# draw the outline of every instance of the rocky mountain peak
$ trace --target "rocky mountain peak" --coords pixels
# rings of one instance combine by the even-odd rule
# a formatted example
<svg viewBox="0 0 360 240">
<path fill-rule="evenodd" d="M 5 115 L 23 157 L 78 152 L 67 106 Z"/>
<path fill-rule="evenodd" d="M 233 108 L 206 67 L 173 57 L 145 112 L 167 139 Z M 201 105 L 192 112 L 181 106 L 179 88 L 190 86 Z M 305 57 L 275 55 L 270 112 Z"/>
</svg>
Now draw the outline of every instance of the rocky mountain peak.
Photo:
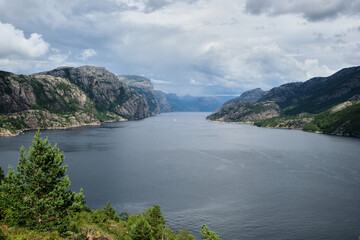
<svg viewBox="0 0 360 240">
<path fill-rule="evenodd" d="M 71 67 L 62 67 L 50 71 L 38 73 L 37 75 L 50 75 L 65 78 L 78 86 L 85 91 L 85 92 L 94 102 L 96 107 L 101 110 L 102 109 L 116 113 L 125 118 L 130 119 L 141 119 L 149 116 L 148 107 L 146 100 L 128 87 L 127 85 L 119 81 L 116 75 L 110 72 L 103 67 L 89 66 L 82 66 L 77 68 Z"/>
<path fill-rule="evenodd" d="M 243 92 L 240 96 L 225 103 L 224 105 L 228 104 L 237 103 L 245 103 L 254 102 L 258 101 L 261 97 L 263 97 L 266 92 L 260 88 L 257 88 Z"/>
</svg>

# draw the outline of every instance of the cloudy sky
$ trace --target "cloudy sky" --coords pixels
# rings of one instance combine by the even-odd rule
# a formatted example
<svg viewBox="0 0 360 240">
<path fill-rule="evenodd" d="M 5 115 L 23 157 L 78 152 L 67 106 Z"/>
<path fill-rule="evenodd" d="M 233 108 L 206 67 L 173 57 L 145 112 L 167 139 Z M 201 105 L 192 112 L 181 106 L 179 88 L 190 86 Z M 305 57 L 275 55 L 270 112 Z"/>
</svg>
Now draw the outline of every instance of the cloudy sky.
<svg viewBox="0 0 360 240">
<path fill-rule="evenodd" d="M 0 0 L 0 69 L 17 73 L 27 74 L 51 69 L 61 66 L 71 66 L 92 65 L 103 66 L 117 74 L 131 74 L 142 75 L 150 78 L 157 89 L 180 94 L 205 95 L 237 94 L 256 87 L 260 87 L 266 90 L 287 82 L 304 81 L 315 76 L 327 76 L 345 67 L 360 65 L 360 0 L 180 0 L 22 0 Z"/>
</svg>

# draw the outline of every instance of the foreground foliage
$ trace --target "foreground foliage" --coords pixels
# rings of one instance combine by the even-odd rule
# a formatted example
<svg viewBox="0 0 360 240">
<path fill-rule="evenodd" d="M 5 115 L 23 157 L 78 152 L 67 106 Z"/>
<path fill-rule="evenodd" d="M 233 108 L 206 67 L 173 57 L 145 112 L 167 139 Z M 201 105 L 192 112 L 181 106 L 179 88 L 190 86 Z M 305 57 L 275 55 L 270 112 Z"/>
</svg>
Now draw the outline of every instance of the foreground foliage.
<svg viewBox="0 0 360 240">
<path fill-rule="evenodd" d="M 65 174 L 67 166 L 63 166 L 64 156 L 56 146 L 51 146 L 47 139 L 44 140 L 40 138 L 39 130 L 34 137 L 33 146 L 29 148 L 28 152 L 22 147 L 20 151 L 20 157 L 16 172 L 11 167 L 8 173 L 0 187 L 1 194 L 0 199 L 3 206 L 7 209 L 4 222 L 11 226 L 24 226 L 33 229 L 55 230 L 61 232 L 65 232 L 68 221 L 68 216 L 75 212 L 80 210 L 84 205 L 84 197 L 81 192 L 78 194 L 67 190 L 70 185 L 70 180 Z"/>
<path fill-rule="evenodd" d="M 170 226 L 165 225 L 167 221 L 162 214 L 160 206 L 156 205 L 137 215 L 130 215 L 126 213 L 117 214 L 109 202 L 103 209 L 91 210 L 86 206 L 82 192 L 76 193 L 69 191 L 70 179 L 65 175 L 67 166 L 63 166 L 64 154 L 55 146 L 51 146 L 47 139 L 41 139 L 39 130 L 34 137 L 33 145 L 27 151 L 22 147 L 20 151 L 20 159 L 15 172 L 10 166 L 8 174 L 4 177 L 2 169 L 0 168 L 0 240 L 10 240 L 15 239 L 20 240 L 33 239 L 46 240 L 65 239 L 72 240 L 91 239 L 114 240 L 195 240 L 187 228 L 179 231 L 173 231 Z M 201 232 L 203 239 L 214 240 L 221 239 L 204 225 Z"/>
</svg>

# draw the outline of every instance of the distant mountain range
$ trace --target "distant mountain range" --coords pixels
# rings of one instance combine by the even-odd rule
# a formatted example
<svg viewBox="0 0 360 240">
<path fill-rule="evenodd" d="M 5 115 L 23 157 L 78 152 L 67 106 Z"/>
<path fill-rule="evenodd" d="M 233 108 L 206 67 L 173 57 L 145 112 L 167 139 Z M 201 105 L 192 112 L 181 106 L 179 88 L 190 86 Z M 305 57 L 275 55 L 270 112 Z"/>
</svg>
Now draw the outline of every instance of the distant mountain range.
<svg viewBox="0 0 360 240">
<path fill-rule="evenodd" d="M 306 131 L 319 132 L 338 135 L 353 136 L 360 137 L 360 67 L 352 67 L 343 69 L 328 77 L 321 77 L 313 78 L 305 82 L 297 82 L 285 84 L 265 92 L 260 89 L 256 89 L 245 92 L 239 97 L 228 102 L 207 117 L 209 120 L 229 122 L 243 122 L 252 123 L 258 126 L 267 127 L 302 129 Z"/>
<path fill-rule="evenodd" d="M 230 98 L 212 97 L 194 97 L 190 96 L 180 97 L 174 94 L 168 94 L 155 90 L 149 79 L 134 75 L 121 75 L 117 76 L 102 67 L 88 66 L 81 67 L 62 67 L 49 71 L 28 75 L 18 75 L 8 72 L 0 71 L 0 136 L 13 136 L 26 129 L 48 128 L 65 128 L 86 125 L 94 125 L 106 121 L 134 120 L 141 119 L 164 112 L 179 111 L 213 111 Z"/>
<path fill-rule="evenodd" d="M 173 93 L 168 93 L 170 94 L 164 94 L 171 107 L 171 110 L 177 112 L 211 112 L 218 108 L 219 107 L 225 102 L 232 98 L 231 96 L 215 96 L 207 97 L 205 96 L 201 97 L 197 97 L 188 95 L 184 96 L 177 96 L 177 95 Z"/>
</svg>

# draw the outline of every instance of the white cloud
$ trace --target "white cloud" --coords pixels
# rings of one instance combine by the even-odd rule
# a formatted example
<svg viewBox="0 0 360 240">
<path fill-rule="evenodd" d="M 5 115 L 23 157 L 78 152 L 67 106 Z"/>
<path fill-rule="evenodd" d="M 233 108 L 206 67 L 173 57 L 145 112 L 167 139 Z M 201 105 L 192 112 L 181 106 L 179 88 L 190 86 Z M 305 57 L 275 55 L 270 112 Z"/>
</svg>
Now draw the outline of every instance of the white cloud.
<svg viewBox="0 0 360 240">
<path fill-rule="evenodd" d="M 83 50 L 82 50 L 80 55 L 79 58 L 80 60 L 84 61 L 91 57 L 96 56 L 97 54 L 97 52 L 93 49 L 85 49 Z"/>
<path fill-rule="evenodd" d="M 23 31 L 16 29 L 13 25 L 0 22 L 0 58 L 15 57 L 25 57 L 34 58 L 39 57 L 44 55 L 48 52 L 49 48 L 49 44 L 43 40 L 41 35 L 36 33 L 32 33 L 29 38 L 26 38 Z"/>
<path fill-rule="evenodd" d="M 65 54 L 63 54 L 56 49 L 57 50 L 53 50 L 53 54 L 52 54 L 48 57 L 48 61 L 53 63 L 54 64 L 58 65 L 62 65 L 67 62 L 67 61 L 71 55 L 71 52 L 69 52 Z"/>
<path fill-rule="evenodd" d="M 175 92 L 203 94 L 220 94 L 238 92 L 256 87 L 270 88 L 289 81 L 303 81 L 314 76 L 325 76 L 344 67 L 359 64 L 359 30 L 360 15 L 356 15 L 358 0 L 341 1 L 335 0 L 294 1 L 290 0 L 199 0 L 195 1 L 181 0 L 106 0 L 102 1 L 86 0 L 73 1 L 69 0 L 58 1 L 42 0 L 34 0 L 30 3 L 26 0 L 9 1 L 0 0 L 0 21 L 10 23 L 25 32 L 26 39 L 32 39 L 28 33 L 39 32 L 58 51 L 52 50 L 35 60 L 22 53 L 21 64 L 16 65 L 13 58 L 6 58 L 13 69 L 17 72 L 32 64 L 45 70 L 62 65 L 75 65 L 82 64 L 89 59 L 118 74 L 142 74 L 156 78 L 152 82 L 160 88 L 169 92 Z M 28 71 L 33 71 L 32 67 L 27 67 Z M 4 60 L 0 67 L 6 66 Z M 164 83 L 171 80 L 171 84 Z"/>
<path fill-rule="evenodd" d="M 315 77 L 324 76 L 328 76 L 334 73 L 334 71 L 329 69 L 326 65 L 320 65 L 318 60 L 316 59 L 306 59 L 305 62 L 300 64 L 300 68 L 306 73 L 306 79 L 309 79 Z"/>
<path fill-rule="evenodd" d="M 166 84 L 171 84 L 171 82 L 170 81 L 166 81 L 157 79 L 150 79 L 153 84 L 157 84 L 161 85 Z"/>
<path fill-rule="evenodd" d="M 202 83 L 193 79 L 190 79 L 190 84 L 193 85 L 197 86 L 202 85 Z"/>
</svg>

